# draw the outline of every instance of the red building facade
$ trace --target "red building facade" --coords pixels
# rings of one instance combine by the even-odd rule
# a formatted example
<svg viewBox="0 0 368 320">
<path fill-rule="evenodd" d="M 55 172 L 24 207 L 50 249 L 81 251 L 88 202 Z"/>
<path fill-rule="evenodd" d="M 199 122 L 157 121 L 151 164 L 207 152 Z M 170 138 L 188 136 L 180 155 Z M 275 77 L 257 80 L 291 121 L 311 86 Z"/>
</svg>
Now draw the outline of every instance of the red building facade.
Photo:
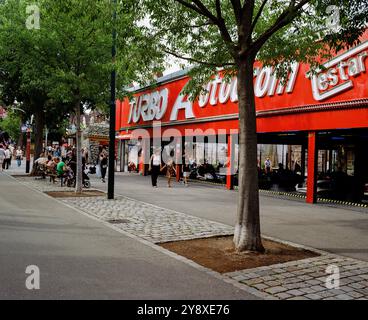
<svg viewBox="0 0 368 320">
<path fill-rule="evenodd" d="M 308 169 L 307 178 L 307 202 L 312 203 L 316 201 L 318 172 L 318 150 L 325 150 L 327 155 L 338 154 L 342 150 L 352 150 L 353 160 L 349 159 L 345 161 L 353 161 L 353 170 L 354 182 L 364 186 L 364 179 L 368 179 L 368 173 L 364 163 L 368 163 L 367 147 L 368 126 L 368 39 L 367 33 L 359 45 L 337 55 L 332 59 L 324 63 L 324 68 L 315 74 L 309 76 L 310 66 L 297 63 L 293 64 L 286 82 L 282 82 L 274 76 L 272 68 L 263 68 L 257 63 L 254 68 L 254 81 L 257 117 L 257 130 L 259 143 L 271 144 L 300 145 L 302 152 L 303 177 L 305 164 Z M 160 78 L 156 87 L 136 89 L 133 100 L 119 101 L 117 105 L 117 132 L 122 144 L 126 144 L 125 140 L 129 140 L 134 130 L 145 129 L 149 136 L 142 137 L 148 139 L 153 137 L 155 124 L 160 122 L 161 134 L 171 136 L 226 136 L 227 155 L 232 157 L 236 149 L 232 143 L 232 137 L 236 136 L 238 127 L 238 99 L 236 89 L 236 77 L 230 82 L 224 82 L 220 74 L 206 85 L 206 92 L 193 102 L 181 92 L 189 79 L 183 71 L 172 75 Z M 228 189 L 232 188 L 232 176 L 228 175 L 226 182 Z M 122 147 L 122 161 L 126 163 L 126 150 Z M 339 171 L 344 166 L 339 165 Z"/>
</svg>

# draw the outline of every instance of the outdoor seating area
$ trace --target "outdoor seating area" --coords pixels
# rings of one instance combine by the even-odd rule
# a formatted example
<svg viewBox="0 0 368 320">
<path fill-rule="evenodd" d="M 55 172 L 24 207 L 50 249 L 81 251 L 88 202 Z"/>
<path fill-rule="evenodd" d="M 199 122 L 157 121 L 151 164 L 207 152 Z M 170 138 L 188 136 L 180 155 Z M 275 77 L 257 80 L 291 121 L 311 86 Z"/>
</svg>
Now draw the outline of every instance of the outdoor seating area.
<svg viewBox="0 0 368 320">
<path fill-rule="evenodd" d="M 49 178 L 48 181 L 53 183 L 54 184 L 60 181 L 60 186 L 62 187 L 67 185 L 66 182 L 68 182 L 67 175 L 68 177 L 68 173 L 67 171 L 63 174 L 59 174 L 57 171 L 56 166 L 51 166 L 43 163 L 39 164 L 35 163 L 35 167 L 32 175 L 36 178 L 34 179 L 40 180 Z"/>
</svg>

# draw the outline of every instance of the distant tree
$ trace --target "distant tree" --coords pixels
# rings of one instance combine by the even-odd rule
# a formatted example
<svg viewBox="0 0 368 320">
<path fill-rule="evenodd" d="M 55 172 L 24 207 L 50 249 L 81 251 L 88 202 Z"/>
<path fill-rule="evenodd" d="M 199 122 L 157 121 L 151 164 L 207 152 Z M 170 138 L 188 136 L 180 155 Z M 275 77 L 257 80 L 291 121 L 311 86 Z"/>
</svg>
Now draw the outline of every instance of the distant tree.
<svg viewBox="0 0 368 320">
<path fill-rule="evenodd" d="M 41 31 L 48 46 L 49 62 L 52 72 L 49 80 L 51 84 L 50 96 L 64 103 L 73 104 L 76 117 L 77 165 L 76 192 L 81 192 L 82 188 L 81 155 L 81 137 L 80 116 L 84 106 L 105 108 L 109 105 L 110 89 L 110 75 L 113 68 L 121 70 L 118 74 L 118 87 L 122 92 L 125 86 L 142 77 L 145 71 L 154 65 L 154 47 L 146 47 L 150 42 L 142 43 L 144 39 L 141 35 L 141 27 L 137 25 L 137 5 L 135 0 L 122 1 L 68 0 L 57 2 L 50 0 L 40 1 L 42 8 L 42 24 Z M 118 37 L 116 44 L 118 54 L 116 60 L 112 61 L 111 51 L 112 47 L 112 32 L 115 28 Z M 118 19 L 112 19 L 115 10 Z"/>
<path fill-rule="evenodd" d="M 49 52 L 47 48 L 50 44 L 45 42 L 48 41 L 42 35 L 39 29 L 27 29 L 26 24 L 28 15 L 27 10 L 27 5 L 34 5 L 34 1 L 16 0 L 8 0 L 0 3 L 0 16 L 2 23 L 0 26 L 0 94 L 2 102 L 9 108 L 18 107 L 25 111 L 25 114 L 21 114 L 23 122 L 30 119 L 34 114 L 33 139 L 35 146 L 34 158 L 38 158 L 42 151 L 43 147 L 43 131 L 45 124 L 46 104 L 50 104 L 50 100 L 49 93 L 51 84 L 50 81 L 51 70 L 49 64 Z M 53 109 L 54 117 L 63 116 L 68 110 L 64 108 L 59 104 L 58 108 Z M 47 124 L 53 125 L 52 121 Z"/>
<path fill-rule="evenodd" d="M 7 116 L 3 119 L 0 118 L 0 131 L 4 132 L 8 132 L 7 133 L 11 139 L 13 141 L 17 142 L 21 133 L 20 129 L 21 121 L 21 116 L 16 112 L 9 110 L 8 109 Z"/>
<path fill-rule="evenodd" d="M 76 192 L 82 192 L 81 137 L 80 116 L 85 107 L 105 109 L 109 103 L 110 73 L 113 68 L 118 69 L 118 96 L 124 96 L 126 92 L 124 88 L 134 81 L 149 80 L 148 71 L 155 70 L 155 60 L 161 56 L 155 50 L 155 44 L 142 36 L 143 27 L 138 25 L 139 19 L 136 1 L 130 0 L 121 1 L 69 0 L 58 1 L 50 0 L 40 0 L 36 2 L 40 12 L 40 28 L 28 30 L 25 24 L 28 20 L 26 6 L 35 4 L 33 0 L 7 0 L 0 7 L 0 16 L 4 22 L 0 30 L 0 71 L 4 61 L 4 76 L 10 90 L 3 90 L 5 96 L 14 96 L 34 113 L 37 128 L 36 139 L 42 139 L 42 131 L 46 112 L 48 118 L 54 113 L 56 120 L 60 114 L 74 112 L 76 116 L 77 165 L 76 180 Z M 117 34 L 117 59 L 113 62 L 111 57 L 112 39 L 112 31 L 115 27 Z M 19 85 L 15 88 L 10 82 L 14 77 Z M 115 9 L 117 14 L 115 22 L 112 18 Z"/>
</svg>

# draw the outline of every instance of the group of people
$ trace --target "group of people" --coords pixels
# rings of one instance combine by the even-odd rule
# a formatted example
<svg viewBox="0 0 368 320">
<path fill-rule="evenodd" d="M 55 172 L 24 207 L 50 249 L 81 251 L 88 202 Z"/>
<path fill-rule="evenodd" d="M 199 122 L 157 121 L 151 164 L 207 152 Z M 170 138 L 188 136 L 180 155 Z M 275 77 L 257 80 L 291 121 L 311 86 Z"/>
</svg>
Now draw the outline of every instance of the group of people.
<svg viewBox="0 0 368 320">
<path fill-rule="evenodd" d="M 72 146 L 47 146 L 34 163 L 38 168 L 42 167 L 49 171 L 54 171 L 56 175 L 61 177 L 71 169 L 75 175 L 77 165 L 76 148 Z M 12 159 L 16 159 L 17 166 L 20 167 L 23 159 L 24 153 L 20 146 L 16 147 L 14 144 L 1 142 L 0 145 L 0 172 L 10 168 Z M 97 164 L 98 165 L 102 182 L 105 182 L 108 164 L 108 154 L 105 148 L 101 148 L 98 155 Z M 88 152 L 87 148 L 81 149 L 82 157 L 82 171 L 83 173 L 88 162 Z"/>
<path fill-rule="evenodd" d="M 34 162 L 39 165 L 44 165 L 48 167 L 48 163 L 52 166 L 52 162 L 56 163 L 57 167 L 58 167 L 57 172 L 58 175 L 62 175 L 62 173 L 71 169 L 74 174 L 76 173 L 77 163 L 77 157 L 76 148 L 72 146 L 64 147 L 50 147 L 49 145 L 36 161 Z M 98 175 L 100 175 L 102 182 L 105 182 L 108 164 L 108 154 L 105 148 L 101 148 L 98 156 L 97 163 L 99 170 Z M 86 169 L 86 165 L 88 162 L 88 152 L 87 148 L 81 148 L 82 164 L 82 173 Z"/>
<path fill-rule="evenodd" d="M 63 159 L 70 159 L 76 151 L 75 152 L 75 147 L 70 145 L 64 145 L 60 146 L 56 145 L 52 146 L 50 145 L 45 148 L 44 149 L 44 153 L 46 156 L 50 155 L 53 157 L 57 157 Z M 81 152 L 85 162 L 88 163 L 88 152 L 87 148 L 84 149 L 82 148 Z"/>
<path fill-rule="evenodd" d="M 65 177 L 71 173 L 75 174 L 77 165 L 76 162 L 76 154 L 75 149 L 72 149 L 72 152 L 70 153 L 64 158 L 56 156 L 52 156 L 51 154 L 45 153 L 41 153 L 39 158 L 34 161 L 34 164 L 39 168 L 43 170 L 41 171 L 52 173 L 62 180 L 62 185 Z M 85 160 L 82 156 L 82 170 L 86 169 L 85 168 Z M 54 182 L 56 181 L 55 177 L 52 174 L 51 178 Z"/>
<path fill-rule="evenodd" d="M 66 172 L 67 172 L 69 168 L 68 168 L 63 160 L 58 157 L 53 157 L 49 154 L 46 158 L 44 154 L 41 154 L 40 158 L 39 158 L 34 162 L 39 166 L 43 166 L 46 170 L 47 171 L 51 173 L 55 173 L 58 177 L 62 178 L 65 173 Z M 54 177 L 52 177 L 53 182 L 55 182 L 56 181 Z"/>
<path fill-rule="evenodd" d="M 150 159 L 149 168 L 151 175 L 151 182 L 153 187 L 157 189 L 157 180 L 160 173 L 164 171 L 167 179 L 168 187 L 171 188 L 172 184 L 171 185 L 172 180 L 177 174 L 174 161 L 171 159 L 168 160 L 166 164 L 162 165 L 161 156 L 161 148 L 156 148 Z M 188 180 L 190 173 L 190 166 L 188 157 L 184 156 L 184 161 L 182 166 L 183 180 L 185 186 L 188 187 Z"/>
<path fill-rule="evenodd" d="M 23 158 L 23 152 L 20 146 L 16 148 L 15 146 L 11 144 L 7 145 L 0 144 L 0 171 L 6 170 L 10 168 L 11 166 L 11 161 L 14 157 L 15 158 L 17 162 L 17 166 L 19 167 L 21 166 L 21 162 Z"/>
</svg>

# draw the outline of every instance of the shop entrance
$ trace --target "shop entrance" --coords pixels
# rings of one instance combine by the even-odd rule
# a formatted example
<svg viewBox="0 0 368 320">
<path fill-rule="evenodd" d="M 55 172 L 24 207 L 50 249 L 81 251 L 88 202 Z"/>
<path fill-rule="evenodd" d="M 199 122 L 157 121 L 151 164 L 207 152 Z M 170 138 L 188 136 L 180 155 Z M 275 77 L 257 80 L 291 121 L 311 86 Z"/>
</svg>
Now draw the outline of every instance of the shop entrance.
<svg viewBox="0 0 368 320">
<path fill-rule="evenodd" d="M 368 142 L 368 130 L 343 130 L 323 132 L 319 132 L 317 138 L 318 153 L 317 174 L 317 196 L 329 199 L 359 203 L 368 203 L 368 152 L 367 148 Z"/>
<path fill-rule="evenodd" d="M 306 195 L 314 188 L 313 197 L 361 203 L 368 203 L 368 129 L 350 129 L 348 130 L 322 131 L 314 133 L 315 141 L 312 151 L 307 149 L 311 147 L 308 136 L 312 133 L 304 132 L 270 133 L 259 133 L 257 156 L 260 189 L 288 192 Z M 236 140 L 227 135 L 225 136 L 216 136 L 194 137 L 190 139 L 182 137 L 180 148 L 176 149 L 179 142 L 173 140 L 163 143 L 162 147 L 173 157 L 179 173 L 181 174 L 181 165 L 184 161 L 188 161 L 190 165 L 190 178 L 205 181 L 225 184 L 230 189 L 238 183 L 238 158 L 239 148 Z M 134 141 L 125 140 L 121 142 L 121 167 L 124 171 L 148 173 L 141 164 L 143 140 Z M 231 154 L 232 163 L 230 179 L 228 174 L 229 162 L 229 154 Z M 309 178 L 311 186 L 306 187 Z"/>
</svg>

